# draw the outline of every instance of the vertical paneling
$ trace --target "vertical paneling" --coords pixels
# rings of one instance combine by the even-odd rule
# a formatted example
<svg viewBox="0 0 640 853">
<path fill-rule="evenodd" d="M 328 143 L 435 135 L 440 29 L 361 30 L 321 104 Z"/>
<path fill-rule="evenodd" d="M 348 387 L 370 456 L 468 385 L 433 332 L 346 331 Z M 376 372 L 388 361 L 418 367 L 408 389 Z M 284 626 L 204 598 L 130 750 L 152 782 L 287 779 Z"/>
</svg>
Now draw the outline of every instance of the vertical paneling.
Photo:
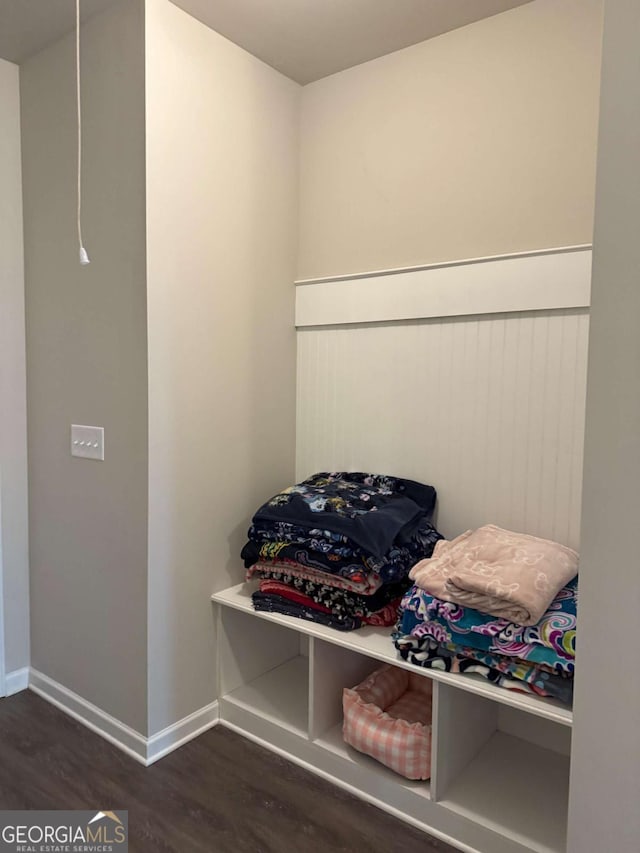
<svg viewBox="0 0 640 853">
<path fill-rule="evenodd" d="M 578 546 L 584 421 L 588 311 L 577 309 L 382 324 L 303 329 L 298 332 L 298 384 L 297 477 L 328 469 L 368 470 L 400 474 L 432 483 L 439 490 L 439 527 L 447 537 L 489 522 Z"/>
</svg>

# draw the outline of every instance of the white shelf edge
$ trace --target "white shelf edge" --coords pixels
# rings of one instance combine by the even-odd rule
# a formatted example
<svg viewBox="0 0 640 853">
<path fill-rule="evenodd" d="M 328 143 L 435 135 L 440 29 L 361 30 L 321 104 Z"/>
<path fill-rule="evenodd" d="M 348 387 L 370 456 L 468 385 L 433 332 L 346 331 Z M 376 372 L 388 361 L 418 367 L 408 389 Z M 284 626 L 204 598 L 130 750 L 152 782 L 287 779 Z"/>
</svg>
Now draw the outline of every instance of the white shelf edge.
<svg viewBox="0 0 640 853">
<path fill-rule="evenodd" d="M 242 583 L 213 594 L 210 599 L 215 603 L 248 613 L 255 617 L 287 627 L 300 633 L 308 635 L 414 672 L 418 672 L 443 684 L 466 691 L 531 714 L 545 718 L 562 725 L 572 727 L 573 715 L 572 711 L 554 700 L 517 693 L 481 680 L 481 676 L 451 674 L 432 669 L 420 668 L 399 658 L 390 640 L 390 629 L 365 628 L 350 632 L 342 632 L 311 622 L 293 617 L 257 611 L 252 607 L 251 592 L 257 587 L 250 583 Z M 380 649 L 375 647 L 373 640 L 377 640 Z M 388 649 L 381 644 L 381 640 L 387 643 Z"/>
<path fill-rule="evenodd" d="M 587 251 L 592 250 L 592 243 L 546 248 L 519 252 L 445 261 L 409 266 L 358 272 L 337 275 L 295 280 L 294 285 L 300 286 L 347 281 L 365 278 L 381 277 L 403 273 L 470 265 L 495 261 L 544 256 L 552 254 L 562 254 Z"/>
</svg>

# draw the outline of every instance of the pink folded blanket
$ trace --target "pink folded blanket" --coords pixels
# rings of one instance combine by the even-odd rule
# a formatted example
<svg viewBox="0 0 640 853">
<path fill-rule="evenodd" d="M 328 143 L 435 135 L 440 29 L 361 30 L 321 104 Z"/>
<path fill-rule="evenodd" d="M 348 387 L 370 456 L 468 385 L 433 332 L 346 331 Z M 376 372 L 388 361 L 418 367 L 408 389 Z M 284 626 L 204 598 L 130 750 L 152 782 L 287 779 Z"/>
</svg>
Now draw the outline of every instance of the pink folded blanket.
<svg viewBox="0 0 640 853">
<path fill-rule="evenodd" d="M 412 568 L 410 575 L 417 585 L 432 596 L 468 607 L 527 626 L 534 625 L 539 621 L 558 592 L 578 573 L 578 554 L 567 546 L 530 535 L 505 530 L 493 525 L 486 525 L 474 531 L 468 531 L 451 541 L 441 540 L 436 544 L 432 557 L 421 561 Z"/>
</svg>

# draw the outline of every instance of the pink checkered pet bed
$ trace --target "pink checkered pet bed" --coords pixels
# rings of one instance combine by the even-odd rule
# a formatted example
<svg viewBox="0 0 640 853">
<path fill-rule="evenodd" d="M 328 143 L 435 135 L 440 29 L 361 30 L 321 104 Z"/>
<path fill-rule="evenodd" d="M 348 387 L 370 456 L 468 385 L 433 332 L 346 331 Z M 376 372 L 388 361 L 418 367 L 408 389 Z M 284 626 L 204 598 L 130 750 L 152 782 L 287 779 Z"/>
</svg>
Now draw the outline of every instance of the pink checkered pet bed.
<svg viewBox="0 0 640 853">
<path fill-rule="evenodd" d="M 345 741 L 359 751 L 371 756 L 408 779 L 429 779 L 431 758 L 431 728 L 432 688 L 430 679 L 390 665 L 385 665 L 373 673 L 359 685 L 354 688 L 345 688 L 343 692 L 343 708 L 344 714 L 343 735 Z"/>
</svg>

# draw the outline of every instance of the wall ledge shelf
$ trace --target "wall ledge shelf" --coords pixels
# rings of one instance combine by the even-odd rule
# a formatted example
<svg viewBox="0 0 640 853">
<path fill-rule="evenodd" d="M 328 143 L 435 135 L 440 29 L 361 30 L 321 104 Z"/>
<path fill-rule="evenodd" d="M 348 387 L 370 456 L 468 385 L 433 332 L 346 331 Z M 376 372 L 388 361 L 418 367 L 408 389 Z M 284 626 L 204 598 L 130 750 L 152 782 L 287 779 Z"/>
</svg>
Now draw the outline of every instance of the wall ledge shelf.
<svg viewBox="0 0 640 853">
<path fill-rule="evenodd" d="M 223 590 L 211 596 L 214 603 L 248 613 L 257 618 L 294 630 L 300 634 L 316 638 L 343 647 L 359 654 L 421 674 L 433 680 L 477 695 L 565 726 L 572 726 L 573 714 L 571 709 L 554 700 L 508 690 L 491 684 L 478 676 L 457 674 L 423 669 L 399 659 L 391 641 L 389 629 L 369 627 L 349 632 L 341 632 L 315 623 L 292 617 L 255 611 L 252 604 L 251 595 L 258 585 L 249 581 Z"/>
</svg>

